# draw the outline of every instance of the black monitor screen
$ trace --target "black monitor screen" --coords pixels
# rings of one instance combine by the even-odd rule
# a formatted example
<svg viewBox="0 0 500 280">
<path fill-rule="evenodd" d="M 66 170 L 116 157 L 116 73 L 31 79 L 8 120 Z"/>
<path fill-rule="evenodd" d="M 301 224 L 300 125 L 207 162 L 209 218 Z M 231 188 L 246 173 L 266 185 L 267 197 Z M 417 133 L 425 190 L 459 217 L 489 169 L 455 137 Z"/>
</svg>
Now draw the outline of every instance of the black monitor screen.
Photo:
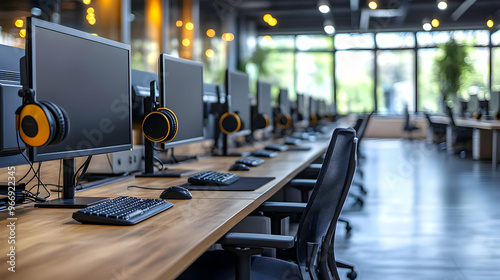
<svg viewBox="0 0 500 280">
<path fill-rule="evenodd" d="M 291 108 L 290 101 L 288 95 L 288 90 L 284 89 L 280 89 L 279 96 L 279 105 L 280 111 L 281 113 L 290 115 L 291 113 Z"/>
<path fill-rule="evenodd" d="M 306 104 L 306 99 L 304 95 L 302 94 L 297 94 L 297 111 L 303 119 L 308 117 L 308 112 Z"/>
<path fill-rule="evenodd" d="M 311 115 L 317 115 L 318 113 L 318 100 L 311 97 L 309 100 L 309 110 Z"/>
<path fill-rule="evenodd" d="M 175 138 L 170 142 L 166 143 L 166 148 L 189 143 L 204 140 L 203 127 L 203 65 L 202 63 L 174 57 L 162 53 L 160 57 L 159 81 L 160 79 L 160 101 L 163 107 L 169 108 L 177 116 L 178 124 L 178 131 Z"/>
<path fill-rule="evenodd" d="M 131 104 L 130 59 L 130 46 L 52 23 L 30 18 L 28 22 L 27 59 L 31 72 L 30 87 L 34 89 L 37 101 L 51 101 L 66 111 L 70 122 L 70 129 L 67 137 L 61 143 L 32 149 L 29 154 L 33 161 L 40 161 L 91 155 L 132 149 Z"/>
<path fill-rule="evenodd" d="M 251 110 L 250 112 L 251 104 L 250 99 L 249 76 L 245 73 L 242 72 L 229 70 L 227 73 L 227 77 L 226 81 L 227 85 L 227 90 L 229 111 L 237 113 L 240 118 L 242 122 L 242 127 L 237 135 L 250 134 L 251 132 L 250 128 L 251 122 Z"/>
<path fill-rule="evenodd" d="M 268 128 L 272 130 L 273 124 L 273 113 L 271 93 L 271 84 L 265 82 L 259 81 L 257 84 L 257 109 L 258 113 L 267 115 L 269 119 L 269 124 Z"/>
</svg>

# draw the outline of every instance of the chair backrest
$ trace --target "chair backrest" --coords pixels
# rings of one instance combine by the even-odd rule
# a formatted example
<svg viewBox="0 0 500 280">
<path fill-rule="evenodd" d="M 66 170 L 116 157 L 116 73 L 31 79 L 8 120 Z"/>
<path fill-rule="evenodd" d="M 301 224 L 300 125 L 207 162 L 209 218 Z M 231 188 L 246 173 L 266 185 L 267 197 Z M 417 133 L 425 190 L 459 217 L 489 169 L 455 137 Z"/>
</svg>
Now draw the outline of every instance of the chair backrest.
<svg viewBox="0 0 500 280">
<path fill-rule="evenodd" d="M 324 242 L 331 224 L 336 224 L 349 190 L 356 166 L 356 153 L 357 143 L 356 132 L 351 128 L 337 128 L 333 133 L 331 140 L 316 183 L 301 219 L 297 233 L 296 251 L 298 264 L 302 274 L 305 279 L 312 277 L 310 273 L 316 273 L 316 269 L 312 269 L 313 266 L 323 267 L 318 264 L 323 261 L 319 255 L 319 251 L 324 246 Z M 325 271 L 321 271 L 320 274 L 324 275 Z"/>
<path fill-rule="evenodd" d="M 405 130 L 409 127 L 410 123 L 410 116 L 408 108 L 408 106 L 405 106 L 404 109 L 405 120 L 403 129 Z"/>
<path fill-rule="evenodd" d="M 446 106 L 446 109 L 445 109 L 448 116 L 450 120 L 450 124 L 452 127 L 456 127 L 456 125 L 454 121 L 452 108 L 448 106 Z"/>
<path fill-rule="evenodd" d="M 361 141 L 364 137 L 366 130 L 367 127 L 371 118 L 374 113 L 374 111 L 372 111 L 372 112 L 366 115 L 363 120 L 359 129 L 360 130 L 356 130 L 356 134 L 358 139 L 358 147 Z"/>
</svg>

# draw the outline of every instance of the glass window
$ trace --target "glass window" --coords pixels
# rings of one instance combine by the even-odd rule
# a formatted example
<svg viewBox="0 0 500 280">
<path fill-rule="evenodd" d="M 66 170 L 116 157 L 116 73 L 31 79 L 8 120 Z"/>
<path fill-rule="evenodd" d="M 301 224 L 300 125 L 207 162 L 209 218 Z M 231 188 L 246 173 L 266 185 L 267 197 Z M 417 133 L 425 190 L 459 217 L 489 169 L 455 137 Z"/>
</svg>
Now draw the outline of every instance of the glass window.
<svg viewBox="0 0 500 280">
<path fill-rule="evenodd" d="M 492 49 L 492 55 L 493 63 L 491 71 L 492 79 L 492 90 L 495 91 L 500 91 L 500 48 L 496 47 Z"/>
<path fill-rule="evenodd" d="M 472 66 L 472 71 L 465 74 L 460 92 L 460 95 L 463 99 L 468 100 L 470 95 L 477 95 L 479 99 L 489 99 L 490 96 L 489 91 L 489 84 L 488 80 L 489 70 L 489 52 L 488 48 L 481 48 L 477 47 L 475 48 L 470 48 L 469 53 L 468 59 Z"/>
<path fill-rule="evenodd" d="M 373 94 L 374 82 L 373 78 L 374 58 L 373 51 L 338 51 L 335 56 L 336 64 L 335 72 L 337 80 L 337 105 L 338 113 L 343 114 L 352 112 L 359 113 L 369 112 L 374 110 L 374 101 Z"/>
<path fill-rule="evenodd" d="M 373 34 L 369 33 L 353 33 L 349 34 L 336 34 L 334 39 L 335 47 L 338 49 L 347 49 L 374 48 L 375 46 Z"/>
<path fill-rule="evenodd" d="M 417 42 L 419 47 L 432 47 L 447 42 L 452 38 L 456 39 L 459 42 L 472 45 L 485 46 L 489 45 L 489 31 L 485 30 L 471 30 L 467 31 L 452 31 L 450 32 L 446 31 L 424 32 L 417 32 Z"/>
<path fill-rule="evenodd" d="M 385 114 L 402 114 L 406 105 L 411 112 L 414 111 L 415 105 L 414 65 L 415 65 L 414 59 L 415 57 L 413 50 L 390 50 L 385 51 L 377 51 L 378 80 L 377 85 L 377 101 L 378 113 Z"/>
<path fill-rule="evenodd" d="M 328 103 L 332 103 L 333 97 L 333 57 L 332 53 L 321 53 L 299 52 L 296 56 L 297 86 L 297 91 L 303 93 L 326 100 Z"/>
<path fill-rule="evenodd" d="M 280 87 L 278 88 L 288 89 L 290 99 L 295 99 L 294 66 L 294 52 L 281 52 L 271 51 L 264 54 L 262 62 L 260 72 L 262 78 L 276 86 Z M 277 100 L 278 91 L 273 91 L 273 99 Z"/>
<path fill-rule="evenodd" d="M 300 35 L 296 37 L 296 43 L 297 49 L 300 51 L 317 50 L 333 50 L 333 38 L 329 36 L 321 35 Z"/>
<path fill-rule="evenodd" d="M 411 48 L 415 46 L 415 38 L 413 33 L 407 32 L 401 32 L 397 33 L 376 33 L 376 43 L 379 48 Z"/>
<path fill-rule="evenodd" d="M 500 30 L 495 32 L 491 35 L 491 39 L 492 45 L 496 46 L 500 45 Z"/>
<path fill-rule="evenodd" d="M 283 49 L 287 49 L 292 50 L 295 48 L 294 41 L 294 36 L 273 36 L 267 35 L 265 36 L 259 36 L 258 41 L 259 48 L 260 47 L 268 50 Z"/>
<path fill-rule="evenodd" d="M 418 50 L 418 111 L 439 112 L 444 112 L 442 107 L 443 101 L 440 91 L 440 87 L 435 78 L 434 77 L 434 71 L 432 70 L 434 66 L 434 62 L 438 53 L 438 48 L 431 48 L 427 49 L 422 49 Z"/>
</svg>

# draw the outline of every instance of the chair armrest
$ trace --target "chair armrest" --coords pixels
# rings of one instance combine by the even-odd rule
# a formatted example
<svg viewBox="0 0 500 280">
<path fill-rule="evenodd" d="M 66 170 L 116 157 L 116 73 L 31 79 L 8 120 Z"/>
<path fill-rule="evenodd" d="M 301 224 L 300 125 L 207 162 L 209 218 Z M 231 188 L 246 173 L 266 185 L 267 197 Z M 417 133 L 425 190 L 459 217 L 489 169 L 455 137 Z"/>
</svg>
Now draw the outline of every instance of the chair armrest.
<svg viewBox="0 0 500 280">
<path fill-rule="evenodd" d="M 295 243 L 295 239 L 293 236 L 277 235 L 264 234 L 246 233 L 241 233 L 231 232 L 222 237 L 218 242 L 222 245 L 230 246 L 245 247 L 256 247 L 261 248 L 265 247 L 270 248 L 284 249 L 288 249 L 293 247 Z"/>
<path fill-rule="evenodd" d="M 312 164 L 308 167 L 306 169 L 318 171 L 319 173 L 320 168 L 321 170 L 322 164 L 316 163 L 314 163 Z"/>
<path fill-rule="evenodd" d="M 284 202 L 272 202 L 268 201 L 263 203 L 257 208 L 257 211 L 267 212 L 282 213 L 302 213 L 305 209 L 307 204 L 306 203 Z"/>
<path fill-rule="evenodd" d="M 312 190 L 313 189 L 315 185 L 317 180 L 315 179 L 293 179 L 286 185 L 292 187 L 299 189 L 301 189 Z"/>
</svg>

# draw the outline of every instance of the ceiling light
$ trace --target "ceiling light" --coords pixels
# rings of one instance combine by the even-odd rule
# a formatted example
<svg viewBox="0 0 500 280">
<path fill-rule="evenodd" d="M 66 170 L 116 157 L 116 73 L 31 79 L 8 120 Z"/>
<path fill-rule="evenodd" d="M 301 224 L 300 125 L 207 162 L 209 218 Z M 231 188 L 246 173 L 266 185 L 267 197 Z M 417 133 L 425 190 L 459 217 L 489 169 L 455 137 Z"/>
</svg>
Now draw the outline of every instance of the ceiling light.
<svg viewBox="0 0 500 280">
<path fill-rule="evenodd" d="M 436 18 L 434 18 L 431 22 L 432 27 L 436 28 L 439 27 L 440 23 L 438 19 Z"/>
<path fill-rule="evenodd" d="M 375 1 L 373 0 L 368 3 L 368 7 L 373 10 L 377 9 L 378 5 L 379 4 Z"/>
<path fill-rule="evenodd" d="M 438 9 L 443 10 L 447 9 L 447 5 L 448 6 L 446 1 L 444 0 L 438 0 L 438 1 L 437 5 Z"/>
<path fill-rule="evenodd" d="M 267 23 L 273 18 L 271 14 L 266 14 L 263 16 L 263 20 Z"/>
<path fill-rule="evenodd" d="M 275 18 L 271 18 L 273 19 L 269 20 L 268 24 L 271 26 L 273 26 L 273 27 L 277 25 L 277 19 Z"/>
<path fill-rule="evenodd" d="M 327 0 L 321 0 L 319 1 L 318 2 L 318 9 L 321 13 L 325 14 L 330 12 L 330 8 L 329 1 Z"/>
<path fill-rule="evenodd" d="M 432 28 L 432 26 L 428 19 L 424 19 L 422 24 L 422 28 L 426 31 L 430 31 Z"/>
<path fill-rule="evenodd" d="M 325 20 L 324 23 L 324 29 L 325 33 L 327 33 L 329 35 L 333 35 L 335 32 L 335 27 L 333 25 L 333 21 L 329 20 Z"/>
<path fill-rule="evenodd" d="M 494 25 L 494 21 L 492 19 L 488 19 L 486 23 L 486 24 L 488 28 L 492 28 Z"/>
<path fill-rule="evenodd" d="M 215 36 L 216 34 L 215 30 L 213 29 L 209 29 L 206 31 L 206 35 L 211 38 Z"/>
</svg>

